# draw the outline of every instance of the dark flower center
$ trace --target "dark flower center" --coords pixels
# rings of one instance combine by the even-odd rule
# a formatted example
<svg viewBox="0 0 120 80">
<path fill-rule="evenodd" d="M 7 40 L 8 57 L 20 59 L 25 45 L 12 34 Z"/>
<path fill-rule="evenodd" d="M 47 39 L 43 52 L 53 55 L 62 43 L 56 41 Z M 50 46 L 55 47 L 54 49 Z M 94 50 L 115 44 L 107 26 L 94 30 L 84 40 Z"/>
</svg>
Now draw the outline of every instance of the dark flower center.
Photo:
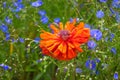
<svg viewBox="0 0 120 80">
<path fill-rule="evenodd" d="M 58 34 L 63 40 L 67 40 L 70 35 L 70 32 L 67 30 L 61 30 Z"/>
</svg>

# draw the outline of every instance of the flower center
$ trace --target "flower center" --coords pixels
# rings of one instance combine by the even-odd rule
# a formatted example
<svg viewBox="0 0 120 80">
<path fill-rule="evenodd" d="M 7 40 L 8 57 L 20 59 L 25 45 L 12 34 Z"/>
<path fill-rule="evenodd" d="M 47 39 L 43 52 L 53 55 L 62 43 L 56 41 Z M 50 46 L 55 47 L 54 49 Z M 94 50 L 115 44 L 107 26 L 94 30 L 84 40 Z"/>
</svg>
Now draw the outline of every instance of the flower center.
<svg viewBox="0 0 120 80">
<path fill-rule="evenodd" d="M 63 40 L 67 40 L 70 35 L 70 32 L 67 30 L 61 30 L 58 34 Z"/>
</svg>

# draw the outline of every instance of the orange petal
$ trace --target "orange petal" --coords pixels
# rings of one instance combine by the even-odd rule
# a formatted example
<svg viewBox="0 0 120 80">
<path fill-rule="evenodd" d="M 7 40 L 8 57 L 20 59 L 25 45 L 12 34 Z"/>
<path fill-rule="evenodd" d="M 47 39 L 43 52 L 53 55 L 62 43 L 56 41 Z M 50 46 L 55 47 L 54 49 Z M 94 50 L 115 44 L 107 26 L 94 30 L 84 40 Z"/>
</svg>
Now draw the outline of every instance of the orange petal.
<svg viewBox="0 0 120 80">
<path fill-rule="evenodd" d="M 60 53 L 61 52 L 57 49 L 56 49 L 53 54 L 54 57 L 57 57 Z"/>
<path fill-rule="evenodd" d="M 52 45 L 58 41 L 54 40 L 50 39 L 52 40 L 42 40 L 40 41 L 40 45 L 42 45 L 46 47 L 48 47 Z"/>
<path fill-rule="evenodd" d="M 69 22 L 67 22 L 65 26 L 65 30 L 73 31 L 71 30 L 75 27 L 74 24 L 73 24 Z"/>
<path fill-rule="evenodd" d="M 60 30 L 63 30 L 63 23 L 60 22 L 59 25 Z"/>
<path fill-rule="evenodd" d="M 85 29 L 81 32 L 82 33 L 75 38 L 79 40 L 78 42 L 82 43 L 86 43 L 89 39 L 90 35 L 90 30 L 89 29 Z"/>
<path fill-rule="evenodd" d="M 59 32 L 59 28 L 58 30 L 52 23 L 50 26 L 50 28 L 55 32 L 53 33 L 58 33 Z"/>
<path fill-rule="evenodd" d="M 58 37 L 54 34 L 47 32 L 42 33 L 40 34 L 40 38 L 45 39 L 51 39 L 56 38 Z"/>
<path fill-rule="evenodd" d="M 69 42 L 67 43 L 69 47 L 74 48 L 74 45 L 71 43 Z"/>
<path fill-rule="evenodd" d="M 65 42 L 62 42 L 58 47 L 58 48 L 60 51 L 60 52 L 64 54 L 64 52 L 65 54 L 67 50 L 67 46 Z"/>
<path fill-rule="evenodd" d="M 78 29 L 80 29 L 84 28 L 84 22 L 80 22 L 77 26 Z"/>
<path fill-rule="evenodd" d="M 50 52 L 51 52 L 57 48 L 60 43 L 58 42 L 54 43 L 52 43 L 54 44 L 47 48 Z"/>
<path fill-rule="evenodd" d="M 44 47 L 41 45 L 40 46 L 41 50 L 42 48 L 42 53 L 46 55 L 50 55 L 48 50 Z"/>
<path fill-rule="evenodd" d="M 69 30 L 70 31 L 74 28 L 76 23 L 76 19 L 74 19 L 73 22 L 68 21 L 65 25 L 65 30 Z"/>
<path fill-rule="evenodd" d="M 75 30 L 74 28 L 71 34 L 73 35 L 73 39 L 74 38 L 80 35 L 83 29 L 78 29 L 76 26 Z"/>
<path fill-rule="evenodd" d="M 83 52 L 83 50 L 79 47 L 76 49 L 80 52 Z"/>
<path fill-rule="evenodd" d="M 72 48 L 68 47 L 68 58 L 72 59 L 72 58 L 76 57 L 77 54 L 74 52 Z"/>
</svg>

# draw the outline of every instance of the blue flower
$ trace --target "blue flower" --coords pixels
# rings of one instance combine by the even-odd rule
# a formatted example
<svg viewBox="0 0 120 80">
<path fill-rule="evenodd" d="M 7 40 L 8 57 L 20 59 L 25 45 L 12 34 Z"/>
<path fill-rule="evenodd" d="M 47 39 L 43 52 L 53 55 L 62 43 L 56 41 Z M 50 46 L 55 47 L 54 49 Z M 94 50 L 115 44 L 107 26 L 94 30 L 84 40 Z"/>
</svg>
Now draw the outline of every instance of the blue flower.
<svg viewBox="0 0 120 80">
<path fill-rule="evenodd" d="M 11 24 L 12 22 L 12 20 L 7 16 L 5 19 L 5 21 L 6 23 Z"/>
<path fill-rule="evenodd" d="M 108 1 L 106 0 L 98 0 L 101 2 L 106 3 Z"/>
<path fill-rule="evenodd" d="M 22 0 L 17 0 L 18 3 L 22 3 Z"/>
<path fill-rule="evenodd" d="M 87 28 L 91 29 L 91 26 L 89 24 L 85 24 L 85 28 Z"/>
<path fill-rule="evenodd" d="M 95 72 L 96 75 L 99 75 L 100 72 L 97 70 Z"/>
<path fill-rule="evenodd" d="M 7 42 L 10 38 L 10 35 L 11 34 L 7 33 L 5 35 L 5 39 Z"/>
<path fill-rule="evenodd" d="M 30 4 L 34 7 L 38 7 L 42 5 L 44 3 L 40 0 L 36 1 L 31 3 L 33 4 Z"/>
<path fill-rule="evenodd" d="M 118 80 L 118 73 L 116 71 L 114 74 L 114 79 L 117 80 Z"/>
<path fill-rule="evenodd" d="M 5 65 L 3 67 L 4 70 L 8 70 L 9 68 L 9 66 Z"/>
<path fill-rule="evenodd" d="M 46 15 L 46 11 L 45 10 L 41 10 L 37 13 L 41 16 L 45 16 Z"/>
<path fill-rule="evenodd" d="M 6 2 L 3 2 L 3 8 L 6 8 Z"/>
<path fill-rule="evenodd" d="M 60 22 L 60 18 L 55 18 L 54 21 L 55 23 L 59 23 Z"/>
<path fill-rule="evenodd" d="M 97 45 L 94 41 L 91 40 L 90 42 L 89 40 L 87 44 L 89 49 L 95 49 Z"/>
<path fill-rule="evenodd" d="M 111 7 L 110 10 L 112 14 L 111 15 L 115 14 L 116 13 Z"/>
<path fill-rule="evenodd" d="M 96 68 L 96 64 L 94 60 L 87 60 L 85 64 L 86 68 L 90 69 L 91 70 L 95 70 Z"/>
<path fill-rule="evenodd" d="M 8 26 L 7 26 L 4 24 L 3 23 L 0 27 L 0 30 L 1 28 L 2 32 L 7 33 L 8 31 Z"/>
<path fill-rule="evenodd" d="M 11 8 L 10 6 L 10 8 L 12 12 L 18 12 L 24 8 L 24 5 L 22 3 L 18 2 L 14 2 L 13 5 L 15 8 Z"/>
<path fill-rule="evenodd" d="M 13 69 L 9 66 L 4 64 L 0 64 L 0 68 L 1 66 L 4 70 Z"/>
<path fill-rule="evenodd" d="M 96 58 L 93 60 L 97 63 L 99 63 L 101 61 L 97 58 Z"/>
<path fill-rule="evenodd" d="M 41 19 L 40 19 L 43 24 L 47 24 L 48 22 L 48 17 L 44 16 L 42 16 Z"/>
<path fill-rule="evenodd" d="M 116 52 L 116 48 L 112 47 L 110 51 L 114 54 L 118 53 Z"/>
<path fill-rule="evenodd" d="M 36 37 L 34 40 L 35 43 L 39 43 L 40 39 L 39 37 Z"/>
<path fill-rule="evenodd" d="M 118 13 L 117 12 L 115 17 L 117 22 L 120 23 L 120 14 Z"/>
<path fill-rule="evenodd" d="M 16 7 L 22 9 L 24 8 L 24 5 L 23 4 L 18 2 L 14 2 L 13 4 L 15 8 Z"/>
<path fill-rule="evenodd" d="M 110 35 L 110 41 L 112 41 L 112 39 L 113 39 L 115 35 L 112 33 Z"/>
<path fill-rule="evenodd" d="M 23 38 L 19 38 L 19 41 L 22 43 L 24 43 L 25 40 Z"/>
<path fill-rule="evenodd" d="M 114 38 L 115 35 L 112 33 L 110 35 L 111 38 Z"/>
<path fill-rule="evenodd" d="M 20 10 L 24 8 L 24 5 L 22 4 L 18 4 L 17 8 L 21 9 Z"/>
<path fill-rule="evenodd" d="M 19 40 L 12 39 L 12 41 L 13 43 L 18 41 Z"/>
<path fill-rule="evenodd" d="M 96 16 L 98 18 L 103 18 L 104 16 L 104 12 L 102 10 L 98 10 L 100 11 L 97 11 Z"/>
<path fill-rule="evenodd" d="M 91 37 L 92 37 L 96 39 L 98 42 L 102 37 L 102 32 L 100 30 L 96 29 L 92 29 L 91 31 L 90 29 L 90 33 Z"/>
<path fill-rule="evenodd" d="M 112 6 L 115 8 L 120 8 L 120 0 L 113 0 L 112 2 Z"/>
<path fill-rule="evenodd" d="M 69 22 L 70 20 L 71 24 L 73 22 L 73 18 L 70 18 Z"/>
<path fill-rule="evenodd" d="M 82 73 L 82 69 L 78 68 L 76 68 L 76 73 Z"/>
</svg>

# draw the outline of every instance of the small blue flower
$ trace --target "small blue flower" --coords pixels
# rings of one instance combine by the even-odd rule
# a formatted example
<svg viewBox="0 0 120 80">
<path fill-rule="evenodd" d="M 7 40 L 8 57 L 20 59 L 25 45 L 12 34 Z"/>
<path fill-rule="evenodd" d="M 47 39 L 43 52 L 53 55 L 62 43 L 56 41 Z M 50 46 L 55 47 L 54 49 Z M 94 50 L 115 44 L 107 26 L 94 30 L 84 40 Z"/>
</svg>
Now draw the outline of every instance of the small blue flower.
<svg viewBox="0 0 120 80">
<path fill-rule="evenodd" d="M 116 71 L 114 74 L 114 79 L 117 80 L 118 80 L 118 73 Z"/>
<path fill-rule="evenodd" d="M 19 38 L 19 41 L 22 43 L 24 43 L 25 40 L 23 38 Z"/>
<path fill-rule="evenodd" d="M 117 12 L 115 17 L 117 22 L 120 23 L 120 14 L 118 13 Z"/>
<path fill-rule="evenodd" d="M 97 63 L 99 63 L 101 61 L 97 58 L 96 58 L 93 60 Z"/>
<path fill-rule="evenodd" d="M 37 36 L 34 40 L 35 43 L 39 43 L 40 42 L 40 38 L 38 37 Z"/>
<path fill-rule="evenodd" d="M 9 68 L 9 66 L 5 65 L 3 67 L 4 70 L 8 70 Z"/>
<path fill-rule="evenodd" d="M 0 64 L 0 68 L 1 66 L 4 70 L 13 69 L 9 66 L 4 64 Z"/>
<path fill-rule="evenodd" d="M 30 4 L 34 7 L 38 7 L 42 5 L 44 3 L 40 0 L 36 1 L 31 3 L 33 4 Z"/>
<path fill-rule="evenodd" d="M 96 64 L 94 60 L 87 60 L 85 64 L 86 68 L 90 69 L 91 70 L 95 70 L 96 68 Z"/>
<path fill-rule="evenodd" d="M 17 8 L 21 9 L 20 10 L 24 8 L 24 5 L 22 4 L 18 4 Z"/>
<path fill-rule="evenodd" d="M 3 23 L 0 27 L 0 30 L 1 28 L 2 32 L 7 33 L 8 31 L 8 26 L 7 26 L 4 24 Z"/>
<path fill-rule="evenodd" d="M 88 49 L 95 49 L 97 45 L 94 41 L 90 40 L 92 41 L 88 41 L 87 46 L 88 44 Z"/>
<path fill-rule="evenodd" d="M 95 72 L 96 75 L 99 75 L 100 73 L 97 69 Z"/>
<path fill-rule="evenodd" d="M 91 31 L 90 29 L 90 33 L 91 37 L 92 37 L 96 39 L 98 42 L 102 37 L 102 32 L 100 30 L 96 29 L 92 29 Z"/>
<path fill-rule="evenodd" d="M 17 0 L 18 3 L 22 3 L 22 0 Z"/>
<path fill-rule="evenodd" d="M 98 0 L 101 2 L 106 3 L 108 1 L 106 0 Z"/>
<path fill-rule="evenodd" d="M 46 15 L 46 11 L 45 10 L 41 10 L 37 13 L 41 16 L 45 16 Z"/>
<path fill-rule="evenodd" d="M 12 41 L 13 43 L 18 41 L 19 40 L 12 39 Z"/>
<path fill-rule="evenodd" d="M 120 0 L 113 0 L 112 2 L 112 6 L 115 8 L 120 8 Z"/>
<path fill-rule="evenodd" d="M 7 33 L 5 35 L 5 39 L 7 42 L 10 38 L 10 35 L 11 34 Z"/>
<path fill-rule="evenodd" d="M 70 18 L 69 22 L 70 20 L 71 24 L 73 22 L 73 18 Z"/>
<path fill-rule="evenodd" d="M 55 23 L 59 23 L 60 22 L 60 18 L 55 18 L 54 21 Z"/>
<path fill-rule="evenodd" d="M 48 22 L 48 17 L 44 16 L 42 16 L 41 19 L 40 19 L 43 24 L 47 24 Z"/>
<path fill-rule="evenodd" d="M 21 11 L 24 7 L 24 5 L 22 3 L 18 2 L 14 2 L 13 5 L 15 8 L 11 8 L 10 6 L 10 10 L 13 12 L 17 12 Z"/>
<path fill-rule="evenodd" d="M 85 24 L 85 28 L 87 28 L 91 29 L 91 26 L 89 24 Z"/>
<path fill-rule="evenodd" d="M 13 4 L 15 8 L 16 7 L 22 9 L 24 8 L 24 5 L 23 4 L 18 2 L 14 2 Z"/>
<path fill-rule="evenodd" d="M 110 8 L 111 14 L 112 15 L 116 13 L 112 8 Z"/>
<path fill-rule="evenodd" d="M 115 35 L 112 33 L 110 35 L 111 38 L 114 38 Z"/>
<path fill-rule="evenodd" d="M 116 48 L 112 47 L 110 51 L 114 54 L 118 53 L 116 52 Z"/>
<path fill-rule="evenodd" d="M 110 41 L 112 41 L 115 35 L 112 33 L 110 35 Z"/>
<path fill-rule="evenodd" d="M 78 68 L 76 68 L 76 73 L 82 73 L 82 69 Z"/>
<path fill-rule="evenodd" d="M 12 22 L 12 20 L 7 16 L 5 19 L 5 21 L 6 23 L 11 24 Z"/>
<path fill-rule="evenodd" d="M 6 8 L 6 2 L 3 2 L 3 8 Z"/>
<path fill-rule="evenodd" d="M 103 18 L 104 16 L 104 12 L 102 10 L 98 10 L 100 11 L 97 11 L 96 16 L 98 18 Z"/>
</svg>

